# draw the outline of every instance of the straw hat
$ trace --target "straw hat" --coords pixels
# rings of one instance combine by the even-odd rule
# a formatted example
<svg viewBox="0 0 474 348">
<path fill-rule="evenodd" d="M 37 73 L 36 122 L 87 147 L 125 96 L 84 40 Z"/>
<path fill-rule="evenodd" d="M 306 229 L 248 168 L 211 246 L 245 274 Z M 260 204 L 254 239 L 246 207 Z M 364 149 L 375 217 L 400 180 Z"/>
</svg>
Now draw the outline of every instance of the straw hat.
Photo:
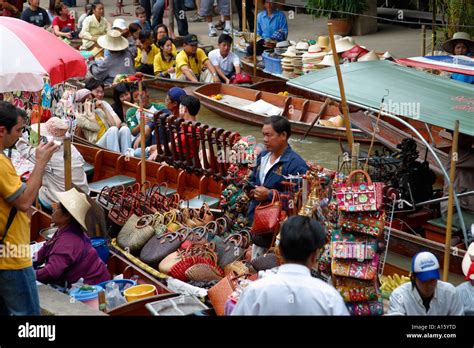
<svg viewBox="0 0 474 348">
<path fill-rule="evenodd" d="M 123 38 L 120 31 L 113 29 L 108 31 L 106 35 L 99 37 L 97 42 L 99 46 L 110 51 L 121 51 L 127 48 L 129 44 L 127 39 Z"/>
<path fill-rule="evenodd" d="M 462 264 L 462 269 L 463 273 L 466 277 L 466 280 L 474 280 L 474 269 L 473 271 L 469 272 L 471 267 L 474 268 L 474 242 L 472 243 L 471 243 L 463 259 Z M 469 273 L 469 278 L 468 276 Z"/>
<path fill-rule="evenodd" d="M 47 122 L 39 124 L 40 130 L 41 135 L 48 137 L 48 136 L 56 138 L 64 138 L 69 128 L 68 123 L 62 119 L 58 117 L 51 117 Z M 38 124 L 31 124 L 31 128 L 34 132 L 38 133 Z"/>
<path fill-rule="evenodd" d="M 330 48 L 330 44 L 329 37 L 327 36 L 319 36 L 317 41 L 317 45 L 324 50 L 329 50 Z"/>
<path fill-rule="evenodd" d="M 356 45 L 355 41 L 352 37 L 348 36 L 344 37 L 344 39 L 348 39 L 346 40 L 352 44 Z"/>
<path fill-rule="evenodd" d="M 75 187 L 70 190 L 65 192 L 55 192 L 55 196 L 59 199 L 58 200 L 72 216 L 86 231 L 87 227 L 85 221 L 86 215 L 91 206 L 88 201 L 85 194 L 79 192 Z"/>
<path fill-rule="evenodd" d="M 336 48 L 336 52 L 339 53 L 345 52 L 353 48 L 356 45 L 353 43 L 351 43 L 350 38 L 346 37 L 335 41 Z"/>
<path fill-rule="evenodd" d="M 332 54 L 328 54 L 326 55 L 325 55 L 322 61 L 318 63 L 316 63 L 316 65 L 325 66 L 335 66 L 335 63 L 334 58 Z"/>
<path fill-rule="evenodd" d="M 360 62 L 377 61 L 381 59 L 377 55 L 374 50 L 371 51 L 370 51 L 358 59 L 359 63 Z"/>
<path fill-rule="evenodd" d="M 289 41 L 286 40 L 284 41 L 277 42 L 275 47 L 278 48 L 286 48 L 290 46 L 290 45 Z"/>
<path fill-rule="evenodd" d="M 296 44 L 296 49 L 302 51 L 308 51 L 309 47 L 309 44 L 307 42 L 301 41 Z"/>
<path fill-rule="evenodd" d="M 282 56 L 287 57 L 296 57 L 300 54 L 299 53 L 296 49 L 296 46 L 290 46 L 285 53 L 282 54 Z"/>
<path fill-rule="evenodd" d="M 449 53 L 454 54 L 454 49 L 455 45 L 459 42 L 464 42 L 469 52 L 473 53 L 474 51 L 474 42 L 471 38 L 469 34 L 465 32 L 457 32 L 453 35 L 453 39 L 447 40 L 442 46 L 445 51 Z"/>
</svg>

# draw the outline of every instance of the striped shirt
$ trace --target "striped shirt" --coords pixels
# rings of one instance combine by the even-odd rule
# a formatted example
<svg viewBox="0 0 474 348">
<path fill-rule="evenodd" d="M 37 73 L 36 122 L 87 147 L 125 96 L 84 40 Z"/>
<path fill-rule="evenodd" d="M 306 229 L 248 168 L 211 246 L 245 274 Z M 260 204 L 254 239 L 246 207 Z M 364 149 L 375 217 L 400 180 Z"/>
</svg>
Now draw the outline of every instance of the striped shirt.
<svg viewBox="0 0 474 348">
<path fill-rule="evenodd" d="M 463 304 L 465 313 L 467 315 L 474 315 L 474 285 L 473 285 L 468 281 L 466 281 L 456 287 L 456 292 L 457 292 L 460 299 Z"/>
</svg>

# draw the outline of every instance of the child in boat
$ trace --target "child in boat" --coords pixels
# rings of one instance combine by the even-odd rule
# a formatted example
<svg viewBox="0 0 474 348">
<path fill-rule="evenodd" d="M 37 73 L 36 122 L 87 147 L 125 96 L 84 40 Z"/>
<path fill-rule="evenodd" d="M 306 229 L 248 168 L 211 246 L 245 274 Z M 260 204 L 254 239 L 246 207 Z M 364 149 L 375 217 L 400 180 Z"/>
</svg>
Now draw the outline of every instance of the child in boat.
<svg viewBox="0 0 474 348">
<path fill-rule="evenodd" d="M 142 30 L 147 31 L 151 31 L 152 29 L 150 24 L 146 17 L 146 13 L 145 8 L 144 8 L 141 6 L 137 6 L 135 12 L 137 19 L 133 22 L 140 26 Z"/>
<path fill-rule="evenodd" d="M 173 40 L 170 38 L 165 36 L 158 41 L 159 53 L 155 56 L 153 65 L 155 77 L 156 76 L 167 78 L 171 78 L 175 77 L 176 56 L 173 55 Z"/>
<path fill-rule="evenodd" d="M 97 252 L 92 245 L 89 238 L 85 232 L 87 228 L 85 221 L 86 215 L 91 207 L 85 195 L 74 188 L 65 192 L 57 192 L 58 201 L 55 205 L 51 221 L 59 228 L 54 235 L 39 251 L 37 255 L 37 263 L 44 266 L 36 270 L 36 279 L 45 284 L 53 284 L 60 287 L 68 288 L 82 277 L 85 284 L 94 285 L 112 279 L 105 264 L 100 258 Z"/>
<path fill-rule="evenodd" d="M 198 40 L 196 35 L 190 34 L 184 38 L 183 48 L 176 57 L 176 79 L 181 80 L 186 80 L 196 82 L 221 82 L 214 67 L 203 50 L 197 47 L 198 45 Z"/>
<path fill-rule="evenodd" d="M 77 34 L 75 30 L 75 20 L 70 14 L 68 7 L 64 3 L 60 3 L 55 6 L 54 10 L 56 15 L 56 16 L 53 20 L 52 24 L 55 35 L 61 37 L 65 37 L 69 39 L 77 38 Z"/>
<path fill-rule="evenodd" d="M 69 128 L 67 122 L 57 117 L 52 117 L 45 123 L 31 125 L 32 130 L 37 133 L 39 127 L 40 135 L 48 138 L 52 138 L 60 142 L 59 150 L 53 154 L 47 165 L 43 178 L 42 185 L 38 193 L 39 201 L 43 207 L 50 211 L 52 210 L 52 203 L 58 200 L 54 192 L 61 192 L 65 190 L 65 177 L 63 141 Z M 88 194 L 89 188 L 86 175 L 84 169 L 84 159 L 80 153 L 72 143 L 71 145 L 71 157 L 72 183 L 76 185 L 83 191 Z M 36 163 L 36 149 L 24 139 L 20 138 L 16 145 L 17 149 L 22 156 L 33 163 Z"/>
<path fill-rule="evenodd" d="M 110 29 L 110 24 L 104 16 L 104 5 L 99 1 L 92 4 L 92 9 L 84 20 L 81 31 L 78 36 L 83 39 L 82 42 L 81 49 L 84 50 L 100 49 L 97 43 L 98 38 L 103 35 L 106 35 L 108 30 Z"/>
<path fill-rule="evenodd" d="M 218 48 L 214 50 L 209 53 L 209 59 L 213 65 L 222 82 L 228 84 L 231 80 L 234 75 L 241 73 L 240 60 L 238 56 L 231 51 L 233 41 L 231 36 L 226 34 L 220 34 L 218 41 Z"/>
<path fill-rule="evenodd" d="M 136 70 L 145 74 L 153 75 L 153 66 L 155 57 L 159 52 L 159 50 L 153 42 L 152 39 L 152 33 L 149 31 L 144 31 L 142 30 L 139 35 L 139 38 L 137 42 L 137 55 L 135 59 L 135 66 Z"/>
<path fill-rule="evenodd" d="M 120 127 L 120 120 L 113 118 L 111 114 L 105 112 L 104 107 L 100 100 L 94 101 L 92 92 L 87 89 L 82 89 L 76 92 L 75 100 L 78 107 L 75 113 L 77 125 L 81 130 L 86 140 L 113 151 L 125 154 L 131 146 L 131 137 L 130 130 L 126 127 Z"/>
</svg>

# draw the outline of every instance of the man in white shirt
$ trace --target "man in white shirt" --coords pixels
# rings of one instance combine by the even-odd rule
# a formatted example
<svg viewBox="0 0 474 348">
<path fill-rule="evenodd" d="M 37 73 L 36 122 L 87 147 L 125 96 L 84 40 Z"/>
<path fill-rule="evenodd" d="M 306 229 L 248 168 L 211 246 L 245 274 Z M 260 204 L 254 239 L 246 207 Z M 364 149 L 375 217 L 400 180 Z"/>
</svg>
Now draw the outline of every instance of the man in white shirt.
<svg viewBox="0 0 474 348">
<path fill-rule="evenodd" d="M 241 295 L 231 315 L 349 315 L 348 311 L 341 296 L 335 288 L 319 279 L 311 277 L 310 270 L 317 261 L 321 249 L 325 242 L 325 233 L 323 228 L 316 220 L 302 216 L 291 216 L 283 225 L 281 229 L 281 236 L 279 248 L 284 259 L 284 264 L 278 268 L 277 273 L 258 280 L 249 285 Z"/>
<path fill-rule="evenodd" d="M 208 56 L 209 59 L 215 68 L 217 73 L 222 81 L 227 84 L 229 83 L 232 76 L 241 72 L 240 61 L 239 57 L 231 51 L 230 52 L 233 41 L 231 36 L 226 34 L 221 34 L 218 39 L 218 48 L 210 52 Z"/>
<path fill-rule="evenodd" d="M 390 304 L 388 314 L 397 315 L 464 315 L 464 310 L 462 304 L 454 286 L 446 282 L 440 281 L 439 263 L 435 255 L 429 252 L 420 252 L 414 256 L 412 260 L 411 281 L 400 286 L 391 293 L 390 300 Z"/>
</svg>

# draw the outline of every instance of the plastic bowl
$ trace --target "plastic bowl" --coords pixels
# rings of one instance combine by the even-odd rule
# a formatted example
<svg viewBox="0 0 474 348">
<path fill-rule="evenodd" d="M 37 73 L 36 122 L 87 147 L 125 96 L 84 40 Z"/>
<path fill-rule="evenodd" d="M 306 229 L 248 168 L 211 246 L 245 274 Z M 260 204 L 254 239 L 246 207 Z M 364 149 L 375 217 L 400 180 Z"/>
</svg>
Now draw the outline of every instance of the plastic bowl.
<svg viewBox="0 0 474 348">
<path fill-rule="evenodd" d="M 131 302 L 142 299 L 154 296 L 157 294 L 157 290 L 155 286 L 150 284 L 143 284 L 135 286 L 129 288 L 124 291 L 124 295 L 127 301 L 127 302 Z"/>
<path fill-rule="evenodd" d="M 106 289 L 106 284 L 113 282 L 114 282 L 119 286 L 119 290 L 123 293 L 124 289 L 125 286 L 130 284 L 132 288 L 133 287 L 136 286 L 136 281 L 128 279 L 120 279 L 118 280 L 111 280 L 103 282 L 96 285 L 101 287 L 104 289 Z"/>
</svg>

